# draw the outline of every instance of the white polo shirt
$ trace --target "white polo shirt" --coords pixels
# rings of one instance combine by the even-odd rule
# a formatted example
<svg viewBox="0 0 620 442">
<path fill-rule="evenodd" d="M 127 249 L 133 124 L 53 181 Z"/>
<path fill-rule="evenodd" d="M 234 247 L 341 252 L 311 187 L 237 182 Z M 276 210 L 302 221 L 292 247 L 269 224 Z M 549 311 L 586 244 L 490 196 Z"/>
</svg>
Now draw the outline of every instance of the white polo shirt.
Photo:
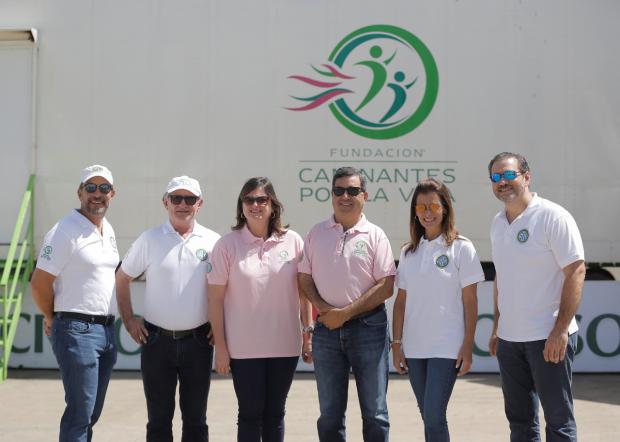
<svg viewBox="0 0 620 442">
<path fill-rule="evenodd" d="M 73 211 L 58 222 L 45 236 L 36 267 L 57 277 L 53 284 L 54 296 L 54 311 L 76 312 L 94 315 L 103 315 L 114 314 L 116 306 L 111 304 L 115 286 L 115 270 L 119 260 L 114 230 L 104 217 L 101 235 L 95 225 L 77 210 Z"/>
<path fill-rule="evenodd" d="M 445 358 L 456 359 L 463 343 L 465 326 L 462 296 L 462 289 L 470 285 L 484 280 L 484 273 L 472 242 L 461 235 L 448 247 L 443 235 L 431 241 L 422 238 L 416 251 L 405 254 L 402 249 L 396 279 L 396 287 L 407 291 L 402 342 L 403 352 L 407 358 Z"/>
<path fill-rule="evenodd" d="M 169 221 L 142 233 L 132 245 L 123 260 L 121 267 L 126 274 L 135 278 L 145 272 L 146 284 L 143 315 L 146 320 L 160 327 L 170 330 L 188 330 L 199 326 L 207 322 L 207 274 L 213 269 L 210 261 L 212 249 L 221 235 L 195 222 L 192 233 L 185 239 L 175 231 Z"/>
<path fill-rule="evenodd" d="M 499 318 L 498 336 L 504 340 L 522 342 L 546 339 L 554 326 L 558 314 L 564 278 L 562 269 L 575 261 L 584 260 L 584 248 L 576 222 L 568 211 L 551 201 L 541 198 L 535 194 L 527 208 L 509 225 L 504 209 L 493 218 L 491 229 L 492 256 L 497 274 Z M 569 327 L 569 334 L 576 332 L 578 328 L 574 317 Z"/>
</svg>

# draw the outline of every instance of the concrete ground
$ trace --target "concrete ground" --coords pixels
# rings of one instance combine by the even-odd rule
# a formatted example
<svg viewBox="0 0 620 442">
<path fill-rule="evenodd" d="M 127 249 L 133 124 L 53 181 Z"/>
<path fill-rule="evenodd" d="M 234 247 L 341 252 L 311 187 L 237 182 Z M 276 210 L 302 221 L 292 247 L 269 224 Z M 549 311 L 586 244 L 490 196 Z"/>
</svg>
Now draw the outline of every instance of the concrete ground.
<svg viewBox="0 0 620 442">
<path fill-rule="evenodd" d="M 62 387 L 57 370 L 12 370 L 8 380 L 0 384 L 0 441 L 39 442 L 57 440 L 58 423 L 64 407 Z M 458 380 L 448 409 L 448 418 L 452 439 L 458 442 L 508 441 L 508 428 L 503 412 L 502 395 L 497 374 L 472 374 Z M 577 374 L 574 378 L 574 393 L 580 440 L 587 442 L 611 442 L 620 440 L 620 374 Z M 95 428 L 94 441 L 128 442 L 145 440 L 146 409 L 139 372 L 116 371 L 111 381 L 102 418 Z M 299 374 L 295 378 L 287 403 L 286 428 L 286 440 L 297 442 L 317 441 L 315 422 L 318 415 L 318 402 L 313 374 Z M 422 425 L 408 380 L 403 377 L 391 375 L 388 394 L 392 442 L 423 440 Z M 211 441 L 236 441 L 236 402 L 231 379 L 214 375 L 209 400 L 208 417 Z M 348 440 L 354 442 L 362 441 L 360 416 L 354 382 L 350 382 L 348 422 Z M 175 440 L 180 440 L 180 420 L 177 412 L 175 419 Z"/>
</svg>

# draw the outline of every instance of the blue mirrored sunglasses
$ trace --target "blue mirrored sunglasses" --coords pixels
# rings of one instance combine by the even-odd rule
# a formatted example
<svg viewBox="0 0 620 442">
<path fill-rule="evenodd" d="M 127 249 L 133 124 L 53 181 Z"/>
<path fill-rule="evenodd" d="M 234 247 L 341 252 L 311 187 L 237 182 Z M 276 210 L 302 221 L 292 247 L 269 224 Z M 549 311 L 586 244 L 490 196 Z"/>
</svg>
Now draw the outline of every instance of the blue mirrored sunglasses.
<svg viewBox="0 0 620 442">
<path fill-rule="evenodd" d="M 502 180 L 502 178 L 507 181 L 511 181 L 516 179 L 521 173 L 512 170 L 508 170 L 501 173 L 492 173 L 490 174 L 490 178 L 492 182 L 496 183 Z"/>
</svg>

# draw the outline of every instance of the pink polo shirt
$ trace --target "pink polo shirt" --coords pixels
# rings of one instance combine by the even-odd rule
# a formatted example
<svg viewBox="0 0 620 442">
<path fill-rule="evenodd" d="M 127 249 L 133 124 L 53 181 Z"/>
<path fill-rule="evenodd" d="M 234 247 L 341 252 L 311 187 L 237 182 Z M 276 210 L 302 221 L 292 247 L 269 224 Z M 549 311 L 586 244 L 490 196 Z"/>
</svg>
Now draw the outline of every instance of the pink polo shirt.
<svg viewBox="0 0 620 442">
<path fill-rule="evenodd" d="M 207 276 L 209 284 L 226 286 L 224 302 L 224 325 L 227 344 L 231 358 L 237 359 L 299 356 L 301 351 L 301 337 L 300 304 L 296 278 L 297 269 L 303 250 L 303 241 L 298 234 L 290 230 L 280 237 L 273 235 L 265 241 L 253 235 L 246 227 L 240 230 L 234 231 L 224 236 L 216 243 L 211 256 L 212 270 Z"/>
<path fill-rule="evenodd" d="M 298 268 L 299 272 L 311 275 L 322 299 L 338 308 L 348 305 L 357 299 L 384 277 L 394 275 L 396 270 L 389 240 L 381 228 L 371 223 L 363 216 L 355 226 L 344 232 L 341 224 L 336 223 L 333 216 L 313 227 L 306 237 L 303 258 Z"/>
</svg>

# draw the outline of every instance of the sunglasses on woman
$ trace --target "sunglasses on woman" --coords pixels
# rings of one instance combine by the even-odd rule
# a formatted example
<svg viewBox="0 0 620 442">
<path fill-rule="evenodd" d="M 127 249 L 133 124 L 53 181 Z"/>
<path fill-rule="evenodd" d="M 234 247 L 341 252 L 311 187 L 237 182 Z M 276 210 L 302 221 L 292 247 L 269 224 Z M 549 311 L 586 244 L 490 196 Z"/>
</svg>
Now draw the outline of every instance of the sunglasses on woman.
<svg viewBox="0 0 620 442">
<path fill-rule="evenodd" d="M 242 198 L 242 202 L 247 205 L 251 207 L 255 203 L 260 206 L 264 206 L 269 202 L 270 198 L 270 197 L 266 196 L 262 196 L 254 197 L 250 196 L 246 196 Z"/>
<path fill-rule="evenodd" d="M 442 212 L 443 208 L 441 204 L 437 203 L 432 203 L 428 205 L 424 204 L 417 204 L 415 205 L 415 209 L 417 213 L 423 213 L 427 210 L 429 210 L 434 213 L 438 213 Z"/>
</svg>

